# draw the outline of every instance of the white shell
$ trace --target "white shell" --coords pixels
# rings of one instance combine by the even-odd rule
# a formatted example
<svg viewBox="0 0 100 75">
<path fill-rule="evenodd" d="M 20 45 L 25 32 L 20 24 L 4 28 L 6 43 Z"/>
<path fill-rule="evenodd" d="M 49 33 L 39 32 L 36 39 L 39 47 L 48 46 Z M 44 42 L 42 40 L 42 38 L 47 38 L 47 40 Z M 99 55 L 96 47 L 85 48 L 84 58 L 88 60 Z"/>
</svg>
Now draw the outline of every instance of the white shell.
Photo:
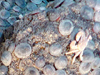
<svg viewBox="0 0 100 75">
<path fill-rule="evenodd" d="M 16 47 L 14 52 L 17 57 L 20 58 L 26 58 L 30 55 L 32 50 L 31 51 L 31 46 L 29 44 L 25 43 L 20 43 L 20 44 L 16 46 L 18 47 Z"/>
<path fill-rule="evenodd" d="M 9 66 L 11 62 L 12 58 L 11 53 L 8 51 L 4 51 L 1 57 L 1 59 L 2 63 L 6 66 Z"/>
<path fill-rule="evenodd" d="M 40 75 L 39 71 L 35 68 L 33 67 L 29 67 L 25 70 L 25 74 L 23 75 Z"/>
<path fill-rule="evenodd" d="M 72 32 L 74 27 L 72 22 L 69 20 L 62 20 L 60 23 L 59 28 L 59 32 L 63 35 L 68 35 Z M 67 23 L 69 24 L 66 24 Z M 68 29 L 68 27 L 69 27 L 69 28 Z"/>
<path fill-rule="evenodd" d="M 0 75 L 6 75 L 8 71 L 8 68 L 6 66 L 2 65 L 1 67 L 0 65 Z"/>
</svg>

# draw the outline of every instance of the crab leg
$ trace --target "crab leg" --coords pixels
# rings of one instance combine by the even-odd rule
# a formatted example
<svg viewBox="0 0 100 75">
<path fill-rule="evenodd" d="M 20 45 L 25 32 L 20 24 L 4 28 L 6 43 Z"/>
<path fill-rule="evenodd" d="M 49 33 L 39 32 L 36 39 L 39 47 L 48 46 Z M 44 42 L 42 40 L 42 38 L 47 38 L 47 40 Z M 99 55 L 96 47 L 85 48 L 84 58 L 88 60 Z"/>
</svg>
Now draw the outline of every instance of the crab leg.
<svg viewBox="0 0 100 75">
<path fill-rule="evenodd" d="M 72 50 L 74 51 L 67 52 L 66 55 L 78 52 L 80 50 Z"/>
<path fill-rule="evenodd" d="M 81 62 L 83 59 L 82 54 L 83 56 L 83 50 L 80 54 L 80 58 Z"/>
<path fill-rule="evenodd" d="M 71 62 L 72 65 L 74 63 L 76 58 L 80 53 L 79 51 L 78 53 L 76 53 L 72 60 L 72 64 Z"/>
</svg>

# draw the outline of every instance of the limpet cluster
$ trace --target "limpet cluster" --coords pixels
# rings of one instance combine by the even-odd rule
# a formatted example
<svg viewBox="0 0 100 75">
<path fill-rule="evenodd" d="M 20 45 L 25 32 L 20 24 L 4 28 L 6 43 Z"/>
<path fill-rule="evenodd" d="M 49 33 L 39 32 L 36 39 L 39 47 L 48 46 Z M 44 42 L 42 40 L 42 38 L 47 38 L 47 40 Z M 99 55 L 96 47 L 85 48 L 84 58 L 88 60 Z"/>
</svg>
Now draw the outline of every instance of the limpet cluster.
<svg viewBox="0 0 100 75">
<path fill-rule="evenodd" d="M 0 70 L 0 75 L 99 75 L 100 65 L 100 40 L 99 42 L 100 36 L 100 24 L 99 19 L 100 9 L 99 0 L 56 0 L 52 1 L 49 3 L 45 0 L 6 0 L 4 1 L 2 0 L 0 4 L 5 9 L 1 9 L 0 14 L 0 26 L 4 26 L 12 24 L 14 28 L 12 37 L 8 31 L 8 35 L 12 38 L 8 39 L 5 38 L 5 42 L 3 42 L 0 50 L 1 55 Z M 8 30 L 10 30 L 9 27 Z M 6 29 L 5 32 L 7 31 Z"/>
<path fill-rule="evenodd" d="M 5 23 L 8 22 L 9 24 L 9 26 L 7 24 L 3 24 L 1 21 L 0 23 L 3 25 L 1 29 L 4 30 L 9 27 L 10 26 L 12 26 L 16 21 L 20 20 L 20 15 L 24 16 L 25 14 L 36 10 L 42 7 L 44 7 L 45 8 L 48 3 L 48 1 L 46 0 L 0 0 L 0 19 L 1 17 L 4 21 L 5 19 Z M 13 19 L 13 23 L 12 21 Z"/>
</svg>

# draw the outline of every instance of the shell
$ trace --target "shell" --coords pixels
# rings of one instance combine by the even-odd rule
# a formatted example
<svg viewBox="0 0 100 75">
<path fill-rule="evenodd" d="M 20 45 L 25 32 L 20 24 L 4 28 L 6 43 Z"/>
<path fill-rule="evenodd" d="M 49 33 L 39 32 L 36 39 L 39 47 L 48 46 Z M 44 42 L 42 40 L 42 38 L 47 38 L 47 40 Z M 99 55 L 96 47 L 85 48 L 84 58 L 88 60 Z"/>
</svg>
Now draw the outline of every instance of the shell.
<svg viewBox="0 0 100 75">
<path fill-rule="evenodd" d="M 42 55 L 40 58 L 39 56 L 35 62 L 35 65 L 40 68 L 44 66 L 45 64 L 45 59 Z"/>
<path fill-rule="evenodd" d="M 0 65 L 0 75 L 6 75 L 8 71 L 8 68 L 6 66 L 2 65 L 1 67 Z"/>
<path fill-rule="evenodd" d="M 100 11 L 100 0 L 96 0 L 96 4 L 94 8 L 95 10 L 96 11 Z"/>
<path fill-rule="evenodd" d="M 12 58 L 11 53 L 8 51 L 4 51 L 1 57 L 1 59 L 2 63 L 6 66 L 9 66 L 11 62 Z"/>
<path fill-rule="evenodd" d="M 67 35 L 71 34 L 72 30 L 73 32 L 74 27 L 72 21 L 68 20 L 61 20 L 60 24 L 59 25 L 59 32 L 63 35 Z"/>
<path fill-rule="evenodd" d="M 44 65 L 43 71 L 44 75 L 54 75 L 55 73 L 55 68 L 51 65 L 46 65 L 45 67 Z"/>
<path fill-rule="evenodd" d="M 27 43 L 19 43 L 21 44 L 17 45 L 14 52 L 17 57 L 20 58 L 28 58 L 26 57 L 30 56 L 32 49 L 31 51 L 31 46 Z"/>
<path fill-rule="evenodd" d="M 96 0 L 85 0 L 86 4 L 90 7 L 94 8 L 96 4 Z"/>
<path fill-rule="evenodd" d="M 10 12 L 4 9 L 3 8 L 0 12 L 0 16 L 2 19 L 6 19 L 10 16 Z"/>
<path fill-rule="evenodd" d="M 50 47 L 50 54 L 54 56 L 60 56 L 62 52 L 62 46 L 59 44 L 52 44 Z"/>
<path fill-rule="evenodd" d="M 11 8 L 10 4 L 8 2 L 2 1 L 2 3 L 1 3 L 4 8 L 9 11 Z"/>
<path fill-rule="evenodd" d="M 100 67 L 100 58 L 98 57 L 97 57 L 93 60 L 92 65 L 92 69 L 96 69 Z"/>
<path fill-rule="evenodd" d="M 84 63 L 82 62 L 79 67 L 79 71 L 81 74 L 85 74 L 89 72 L 91 69 L 91 63 Z"/>
<path fill-rule="evenodd" d="M 21 10 L 22 9 L 18 6 L 16 4 L 13 8 L 14 11 L 16 12 L 20 12 Z"/>
<path fill-rule="evenodd" d="M 26 7 L 29 11 L 33 11 L 37 9 L 38 8 L 35 3 L 29 2 L 31 3 L 28 3 Z"/>
<path fill-rule="evenodd" d="M 55 73 L 55 75 L 67 75 L 65 71 L 66 70 L 57 70 Z"/>
<path fill-rule="evenodd" d="M 15 2 L 19 7 L 24 8 L 25 8 L 26 4 L 25 0 L 15 0 Z"/>
<path fill-rule="evenodd" d="M 100 33 L 100 23 L 99 22 L 95 22 L 93 27 L 93 31 L 97 34 Z"/>
<path fill-rule="evenodd" d="M 25 71 L 25 75 L 40 75 L 39 71 L 35 68 L 33 67 L 28 67 Z"/>
<path fill-rule="evenodd" d="M 86 62 L 92 62 L 94 59 L 94 55 L 92 50 L 87 48 L 87 49 L 84 50 L 83 55 L 83 60 L 81 61 Z"/>
<path fill-rule="evenodd" d="M 62 56 L 58 58 L 55 62 L 56 63 L 54 63 L 56 68 L 58 69 L 62 69 L 66 68 L 67 64 L 67 58 L 64 56 Z"/>
<path fill-rule="evenodd" d="M 94 15 L 94 12 L 92 8 L 88 6 L 86 6 L 86 5 L 82 7 L 80 11 L 80 13 L 82 17 L 83 18 L 87 20 L 92 20 Z"/>
<path fill-rule="evenodd" d="M 95 11 L 94 20 L 94 21 L 99 22 L 100 22 L 100 11 L 96 12 Z"/>
</svg>

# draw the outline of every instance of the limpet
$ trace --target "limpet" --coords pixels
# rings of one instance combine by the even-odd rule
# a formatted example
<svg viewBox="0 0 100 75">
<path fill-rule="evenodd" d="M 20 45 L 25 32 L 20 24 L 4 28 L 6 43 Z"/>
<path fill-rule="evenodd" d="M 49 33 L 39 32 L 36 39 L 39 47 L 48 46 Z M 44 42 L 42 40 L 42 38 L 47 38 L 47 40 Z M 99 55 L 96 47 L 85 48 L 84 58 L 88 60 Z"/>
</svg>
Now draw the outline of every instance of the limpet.
<svg viewBox="0 0 100 75">
<path fill-rule="evenodd" d="M 4 20 L 0 18 L 0 26 L 6 26 L 5 20 Z"/>
<path fill-rule="evenodd" d="M 20 58 L 26 58 L 30 55 L 32 50 L 31 51 L 31 46 L 27 43 L 19 43 L 21 44 L 17 45 L 14 52 L 17 57 Z"/>
<path fill-rule="evenodd" d="M 35 65 L 40 68 L 44 66 L 45 64 L 45 59 L 42 55 L 40 58 L 39 56 L 35 62 Z"/>
<path fill-rule="evenodd" d="M 92 62 L 94 58 L 94 55 L 92 50 L 88 48 L 86 48 L 83 53 L 83 58 L 82 62 Z"/>
<path fill-rule="evenodd" d="M 11 62 L 12 58 L 11 53 L 8 51 L 4 51 L 1 57 L 1 59 L 2 63 L 6 66 L 9 66 Z"/>
<path fill-rule="evenodd" d="M 25 71 L 25 75 L 40 75 L 39 71 L 35 68 L 33 67 L 28 67 Z"/>
<path fill-rule="evenodd" d="M 99 22 L 100 22 L 100 11 L 96 12 L 95 11 L 94 20 L 94 21 Z"/>
<path fill-rule="evenodd" d="M 5 0 L 12 6 L 15 4 L 15 0 Z"/>
<path fill-rule="evenodd" d="M 14 16 L 12 16 L 8 18 L 7 20 L 12 26 L 15 22 L 16 20 L 17 22 L 17 18 Z"/>
<path fill-rule="evenodd" d="M 100 23 L 99 22 L 95 22 L 93 27 L 93 31 L 97 34 L 100 33 Z"/>
<path fill-rule="evenodd" d="M 92 69 L 96 69 L 100 67 L 100 58 L 98 57 L 97 57 L 93 60 L 92 65 Z"/>
<path fill-rule="evenodd" d="M 29 2 L 31 3 L 28 3 L 26 7 L 28 9 L 26 10 L 32 11 L 36 10 L 38 8 L 35 3 Z"/>
<path fill-rule="evenodd" d="M 67 75 L 65 71 L 66 70 L 57 70 L 55 73 L 55 75 Z"/>
<path fill-rule="evenodd" d="M 58 11 L 53 9 L 53 10 L 48 11 L 48 17 L 50 21 L 56 21 L 59 17 L 60 19 L 60 15 Z"/>
<path fill-rule="evenodd" d="M 96 4 L 96 0 L 85 0 L 86 4 L 90 7 L 94 8 Z"/>
<path fill-rule="evenodd" d="M 95 8 L 94 6 L 95 11 L 100 11 L 100 0 L 95 0 L 96 2 Z"/>
<path fill-rule="evenodd" d="M 3 3 L 1 3 L 4 8 L 9 11 L 11 8 L 10 4 L 8 2 L 4 1 L 1 2 Z"/>
<path fill-rule="evenodd" d="M 68 35 L 72 33 L 70 32 L 72 32 L 74 27 L 72 21 L 68 20 L 61 20 L 59 27 L 59 32 L 63 35 Z"/>
<path fill-rule="evenodd" d="M 24 8 L 25 8 L 26 4 L 25 0 L 15 0 L 15 2 L 19 7 Z"/>
<path fill-rule="evenodd" d="M 79 67 L 79 71 L 81 74 L 85 74 L 89 72 L 91 69 L 91 63 L 84 63 L 82 62 Z"/>
<path fill-rule="evenodd" d="M 8 71 L 8 68 L 6 66 L 2 65 L 1 67 L 0 65 L 0 75 L 6 75 Z"/>
<path fill-rule="evenodd" d="M 10 16 L 10 12 L 4 9 L 3 8 L 0 12 L 0 16 L 2 19 L 6 19 Z"/>
<path fill-rule="evenodd" d="M 82 17 L 83 18 L 87 20 L 92 20 L 94 15 L 94 12 L 92 8 L 88 6 L 86 6 L 86 5 L 82 7 L 80 11 L 80 13 Z"/>
<path fill-rule="evenodd" d="M 67 58 L 64 56 L 59 57 L 57 60 L 56 60 L 54 64 L 57 69 L 62 69 L 66 68 L 67 64 Z"/>
<path fill-rule="evenodd" d="M 13 43 L 9 46 L 8 51 L 12 53 L 14 51 L 15 47 L 15 43 Z"/>
<path fill-rule="evenodd" d="M 21 10 L 22 9 L 18 6 L 16 4 L 13 8 L 14 11 L 16 12 L 20 12 Z"/>
<path fill-rule="evenodd" d="M 60 56 L 62 52 L 62 46 L 59 44 L 52 44 L 50 47 L 50 54 L 54 56 Z"/>
<path fill-rule="evenodd" d="M 43 71 L 44 75 L 54 75 L 55 74 L 55 70 L 54 66 L 50 65 L 46 65 L 45 67 L 44 65 Z"/>
</svg>

